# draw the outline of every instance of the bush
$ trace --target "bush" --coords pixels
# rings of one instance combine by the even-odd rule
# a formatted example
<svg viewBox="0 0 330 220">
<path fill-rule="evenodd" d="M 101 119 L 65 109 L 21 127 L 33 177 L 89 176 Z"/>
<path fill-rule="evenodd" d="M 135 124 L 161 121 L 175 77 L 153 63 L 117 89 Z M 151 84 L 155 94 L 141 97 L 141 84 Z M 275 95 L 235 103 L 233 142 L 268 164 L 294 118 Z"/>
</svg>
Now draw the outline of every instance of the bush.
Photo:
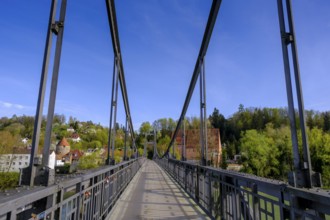
<svg viewBox="0 0 330 220">
<path fill-rule="evenodd" d="M 19 181 L 19 173 L 17 172 L 0 172 L 0 190 L 3 190 L 13 188 L 17 186 Z"/>
<path fill-rule="evenodd" d="M 83 156 L 79 159 L 78 168 L 78 169 L 82 170 L 91 169 L 99 167 L 98 163 L 98 159 L 96 154 L 94 152 L 93 154 L 85 156 Z"/>
</svg>

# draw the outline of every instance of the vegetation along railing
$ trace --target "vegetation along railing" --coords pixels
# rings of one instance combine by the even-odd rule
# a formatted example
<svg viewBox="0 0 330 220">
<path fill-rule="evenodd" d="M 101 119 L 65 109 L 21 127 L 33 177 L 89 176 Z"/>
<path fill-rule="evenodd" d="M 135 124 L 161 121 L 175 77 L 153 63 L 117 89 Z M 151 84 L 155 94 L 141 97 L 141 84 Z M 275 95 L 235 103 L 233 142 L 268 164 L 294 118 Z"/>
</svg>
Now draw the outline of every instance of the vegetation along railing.
<svg viewBox="0 0 330 220">
<path fill-rule="evenodd" d="M 20 219 L 24 220 L 29 219 L 61 219 L 65 220 L 86 219 L 105 219 L 120 195 L 137 172 L 144 161 L 144 158 L 140 158 L 125 162 L 112 166 L 108 166 L 97 169 L 91 170 L 85 173 L 66 175 L 56 177 L 56 184 L 46 187 L 41 186 L 35 187 L 21 187 L 11 190 L 0 192 L 0 220 L 5 220 Z"/>
<path fill-rule="evenodd" d="M 330 219 L 330 192 L 316 188 L 308 189 L 298 188 L 292 187 L 284 182 L 259 177 L 247 174 L 198 165 L 184 161 L 180 161 L 172 159 L 159 159 L 157 161 L 160 166 L 165 169 L 206 212 L 215 219 L 317 219 Z"/>
</svg>

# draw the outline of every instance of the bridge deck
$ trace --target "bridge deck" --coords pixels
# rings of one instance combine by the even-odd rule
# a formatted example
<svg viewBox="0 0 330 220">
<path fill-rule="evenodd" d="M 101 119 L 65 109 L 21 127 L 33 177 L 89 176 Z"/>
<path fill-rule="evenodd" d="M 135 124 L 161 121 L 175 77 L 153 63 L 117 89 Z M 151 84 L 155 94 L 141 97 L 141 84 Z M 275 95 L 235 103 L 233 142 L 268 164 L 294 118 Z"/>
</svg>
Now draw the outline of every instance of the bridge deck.
<svg viewBox="0 0 330 220">
<path fill-rule="evenodd" d="M 109 216 L 109 219 L 168 219 L 210 219 L 188 195 L 153 161 L 147 160 L 128 186 L 117 202 L 112 212 Z"/>
</svg>

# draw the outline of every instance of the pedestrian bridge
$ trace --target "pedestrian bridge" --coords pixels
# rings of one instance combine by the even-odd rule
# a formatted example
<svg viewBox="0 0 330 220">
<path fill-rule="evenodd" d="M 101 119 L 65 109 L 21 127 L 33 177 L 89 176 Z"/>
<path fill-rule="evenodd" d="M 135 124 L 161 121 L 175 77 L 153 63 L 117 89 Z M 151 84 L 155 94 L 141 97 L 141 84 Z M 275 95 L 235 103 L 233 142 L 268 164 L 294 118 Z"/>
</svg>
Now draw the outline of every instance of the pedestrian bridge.
<svg viewBox="0 0 330 220">
<path fill-rule="evenodd" d="M 38 99 L 32 143 L 31 158 L 29 166 L 21 172 L 20 186 L 15 189 L 0 192 L 0 220 L 53 219 L 73 220 L 126 219 L 289 219 L 330 219 L 330 191 L 321 190 L 321 177 L 312 171 L 306 134 L 304 111 L 292 13 L 290 0 L 284 1 L 287 4 L 283 7 L 283 0 L 277 0 L 288 102 L 288 113 L 290 121 L 293 156 L 293 170 L 289 177 L 289 183 L 259 177 L 242 173 L 232 172 L 208 166 L 207 129 L 205 74 L 205 64 L 204 60 L 221 3 L 221 0 L 213 0 L 202 42 L 183 107 L 171 140 L 164 155 L 158 155 L 156 145 L 157 140 L 155 134 L 154 160 L 150 161 L 143 157 L 138 157 L 135 144 L 135 135 L 129 105 L 119 38 L 114 0 L 106 0 L 106 4 L 114 54 L 114 62 L 107 160 L 106 165 L 96 169 L 67 175 L 55 175 L 55 171 L 48 167 L 54 113 L 66 8 L 66 0 L 61 0 L 60 12 L 56 13 L 58 0 L 52 0 Z M 181 160 L 172 159 L 169 149 L 173 146 L 184 119 L 198 78 L 200 82 L 200 144 L 201 160 L 197 165 L 186 160 L 184 140 Z M 126 136 L 123 162 L 115 165 L 114 161 L 118 84 L 120 84 L 126 119 L 126 131 L 130 133 L 134 152 L 134 159 L 128 160 L 126 149 Z M 51 84 L 42 162 L 37 157 L 43 110 L 49 63 L 53 63 L 53 72 Z M 295 122 L 296 115 L 295 111 L 291 75 L 294 75 L 298 107 L 299 123 Z M 298 149 L 297 123 L 300 126 L 302 149 Z M 55 47 L 54 61 L 50 62 L 50 51 Z M 52 45 L 52 36 L 57 37 L 56 45 Z M 293 74 L 289 71 L 293 68 Z M 55 19 L 58 14 L 59 20 Z"/>
</svg>

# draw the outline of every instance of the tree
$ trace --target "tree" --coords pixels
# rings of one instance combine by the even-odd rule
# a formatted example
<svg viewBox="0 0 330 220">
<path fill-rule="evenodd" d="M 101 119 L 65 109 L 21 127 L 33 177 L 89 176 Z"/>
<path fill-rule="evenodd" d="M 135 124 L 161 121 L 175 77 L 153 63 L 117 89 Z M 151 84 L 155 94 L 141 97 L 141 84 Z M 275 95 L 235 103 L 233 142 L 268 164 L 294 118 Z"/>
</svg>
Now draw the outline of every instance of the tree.
<svg viewBox="0 0 330 220">
<path fill-rule="evenodd" d="M 53 123 L 57 123 L 61 125 L 65 123 L 66 120 L 65 115 L 61 114 L 62 115 L 58 114 L 54 114 L 53 121 Z"/>
<path fill-rule="evenodd" d="M 277 128 L 275 129 L 273 124 L 272 123 L 268 123 L 265 130 L 265 134 L 267 137 L 272 139 L 274 143 L 274 148 L 276 148 L 278 153 L 277 157 L 276 157 L 279 163 L 278 166 L 278 171 L 279 171 L 278 175 L 273 176 L 275 177 L 283 180 L 287 180 L 288 174 L 289 172 L 293 170 L 293 166 L 292 145 L 290 133 L 290 128 L 287 126 L 282 126 L 281 128 Z"/>
<path fill-rule="evenodd" d="M 244 105 L 243 104 L 239 104 L 238 113 L 239 111 L 239 113 L 244 111 Z"/>
<path fill-rule="evenodd" d="M 17 172 L 0 172 L 0 190 L 3 190 L 13 188 L 17 186 L 19 181 L 19 173 Z"/>
<path fill-rule="evenodd" d="M 21 143 L 20 136 L 16 134 L 17 135 L 13 135 L 8 131 L 0 131 L 0 154 L 3 154 L 12 153 L 13 148 L 17 146 Z"/>
<path fill-rule="evenodd" d="M 323 113 L 322 112 L 323 124 L 323 131 L 325 132 L 329 132 L 330 130 L 330 112 L 328 111 Z"/>
<path fill-rule="evenodd" d="M 141 125 L 139 130 L 140 134 L 147 134 L 152 131 L 152 127 L 150 123 L 148 122 L 143 122 Z"/>
<path fill-rule="evenodd" d="M 319 172 L 322 174 L 322 178 L 324 186 L 329 187 L 330 187 L 330 134 L 328 133 L 324 133 L 321 129 L 317 128 L 313 128 L 307 133 L 308 135 L 310 151 L 311 160 L 312 166 L 314 171 Z"/>
<path fill-rule="evenodd" d="M 164 154 L 166 151 L 169 144 L 171 140 L 172 139 L 168 136 L 164 136 L 166 137 L 161 137 L 157 142 L 157 150 L 160 155 L 160 156 Z"/>
<path fill-rule="evenodd" d="M 259 131 L 252 129 L 254 130 L 248 130 L 242 133 L 241 144 L 241 148 L 242 160 L 244 169 L 247 173 L 251 173 L 263 177 L 268 177 L 280 174 L 279 173 L 278 166 L 279 162 L 276 158 L 278 155 L 278 151 L 276 147 L 274 147 L 274 143 L 272 139 L 267 137 L 263 133 L 257 132 Z"/>
<path fill-rule="evenodd" d="M 24 115 L 19 119 L 20 123 L 24 126 L 24 129 L 22 129 L 20 135 L 22 136 L 20 137 L 24 137 L 27 138 L 32 139 L 33 134 L 34 122 L 34 117 L 30 116 L 26 116 Z"/>
<path fill-rule="evenodd" d="M 220 137 L 222 142 L 226 142 L 225 132 L 226 126 L 226 121 L 225 117 L 221 114 L 217 108 L 214 108 L 213 114 L 209 116 L 209 120 L 213 128 L 218 128 L 220 132 Z"/>
<path fill-rule="evenodd" d="M 25 128 L 22 124 L 18 123 L 13 123 L 9 125 L 3 130 L 9 131 L 13 136 L 18 135 L 20 135 Z"/>
<path fill-rule="evenodd" d="M 104 146 L 107 145 L 108 139 L 108 133 L 107 129 L 97 129 L 95 136 L 95 140 L 100 142 L 100 146 Z"/>
<path fill-rule="evenodd" d="M 222 151 L 221 165 L 220 165 L 222 169 L 227 169 L 228 166 L 227 161 L 227 152 L 225 148 L 223 148 Z"/>
<path fill-rule="evenodd" d="M 99 166 L 98 164 L 98 160 L 96 158 L 98 157 L 97 152 L 96 153 L 92 153 L 91 155 L 82 156 L 79 160 L 78 166 L 79 167 L 77 168 L 82 170 L 95 168 Z"/>
<path fill-rule="evenodd" d="M 197 117 L 187 117 L 187 121 L 189 122 L 189 126 L 188 129 L 199 129 L 200 127 L 200 119 Z"/>
<path fill-rule="evenodd" d="M 171 118 L 163 118 L 156 120 L 153 124 L 153 128 L 161 132 L 161 137 L 165 137 L 166 135 L 171 136 L 176 126 L 176 122 Z"/>
</svg>

